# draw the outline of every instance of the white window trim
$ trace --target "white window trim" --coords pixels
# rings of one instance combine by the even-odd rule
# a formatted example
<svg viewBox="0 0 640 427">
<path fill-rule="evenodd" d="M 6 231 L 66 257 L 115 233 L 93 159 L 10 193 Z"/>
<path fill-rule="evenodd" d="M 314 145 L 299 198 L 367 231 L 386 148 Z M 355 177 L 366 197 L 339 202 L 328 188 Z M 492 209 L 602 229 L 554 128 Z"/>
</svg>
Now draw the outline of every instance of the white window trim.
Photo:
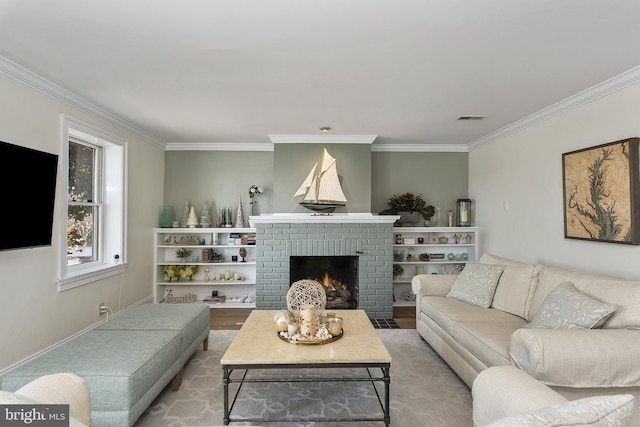
<svg viewBox="0 0 640 427">
<path fill-rule="evenodd" d="M 58 189 L 58 200 L 61 200 L 60 234 L 61 238 L 59 249 L 59 261 L 58 288 L 59 292 L 71 289 L 100 280 L 123 273 L 127 263 L 127 199 L 128 141 L 71 117 L 62 113 L 61 120 L 62 164 L 60 182 Z M 67 250 L 67 240 L 66 233 L 68 216 L 67 203 L 68 175 L 68 143 L 70 135 L 70 130 L 82 132 L 88 136 L 89 142 L 94 142 L 91 138 L 103 140 L 122 147 L 123 151 L 122 189 L 121 200 L 123 212 L 122 224 L 121 247 L 118 260 L 113 259 L 107 260 L 104 254 L 102 263 L 92 262 L 86 268 L 77 268 L 70 272 L 67 266 L 66 256 Z"/>
</svg>

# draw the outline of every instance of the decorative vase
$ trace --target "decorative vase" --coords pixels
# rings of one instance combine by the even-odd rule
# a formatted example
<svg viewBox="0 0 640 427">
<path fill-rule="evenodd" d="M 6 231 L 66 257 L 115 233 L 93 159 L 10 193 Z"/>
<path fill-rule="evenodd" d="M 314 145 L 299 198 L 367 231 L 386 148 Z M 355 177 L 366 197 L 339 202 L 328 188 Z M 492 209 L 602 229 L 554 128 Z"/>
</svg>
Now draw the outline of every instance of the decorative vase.
<svg viewBox="0 0 640 427">
<path fill-rule="evenodd" d="M 160 216 L 160 219 L 159 224 L 161 228 L 172 228 L 174 219 L 174 213 L 172 208 L 170 207 L 164 207 L 164 208 Z"/>
</svg>

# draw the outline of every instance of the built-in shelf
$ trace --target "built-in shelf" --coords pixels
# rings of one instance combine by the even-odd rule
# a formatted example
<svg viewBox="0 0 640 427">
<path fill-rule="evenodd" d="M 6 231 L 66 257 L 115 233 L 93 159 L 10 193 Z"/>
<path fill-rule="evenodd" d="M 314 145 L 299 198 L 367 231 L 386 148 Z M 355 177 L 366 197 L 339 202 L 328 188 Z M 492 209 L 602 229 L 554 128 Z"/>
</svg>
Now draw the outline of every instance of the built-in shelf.
<svg viewBox="0 0 640 427">
<path fill-rule="evenodd" d="M 154 233 L 154 302 L 162 302 L 170 290 L 173 297 L 196 295 L 196 301 L 203 302 L 205 297 L 212 297 L 212 291 L 217 291 L 218 295 L 224 295 L 226 299 L 232 298 L 236 299 L 251 295 L 250 302 L 226 301 L 222 303 L 210 303 L 211 308 L 255 308 L 256 262 L 255 229 L 251 228 L 155 228 Z M 180 266 L 190 265 L 197 266 L 198 270 L 191 278 L 185 277 L 169 280 L 164 268 L 171 265 Z M 192 250 L 188 261 L 180 261 L 174 252 L 181 248 Z M 214 261 L 208 262 L 204 259 L 209 250 L 219 256 Z M 243 262 L 240 253 L 241 247 L 247 252 Z M 242 280 L 232 279 L 237 273 Z M 230 280 L 225 279 L 225 275 L 230 275 Z M 194 255 L 198 257 L 197 261 L 193 260 Z M 215 280 L 218 273 L 221 279 Z M 231 260 L 235 255 L 236 261 Z M 254 244 L 247 244 L 248 240 Z"/>
<path fill-rule="evenodd" d="M 411 287 L 412 277 L 418 274 L 441 274 L 448 273 L 455 269 L 460 269 L 467 263 L 478 263 L 478 255 L 479 227 L 393 227 L 395 242 L 393 246 L 394 254 L 394 263 L 403 267 L 404 271 L 402 275 L 393 279 L 395 301 L 393 306 L 415 305 L 415 301 L 407 301 L 402 299 L 403 294 Z M 429 261 L 420 260 L 420 254 L 429 254 Z M 411 262 L 407 259 L 411 255 Z"/>
</svg>

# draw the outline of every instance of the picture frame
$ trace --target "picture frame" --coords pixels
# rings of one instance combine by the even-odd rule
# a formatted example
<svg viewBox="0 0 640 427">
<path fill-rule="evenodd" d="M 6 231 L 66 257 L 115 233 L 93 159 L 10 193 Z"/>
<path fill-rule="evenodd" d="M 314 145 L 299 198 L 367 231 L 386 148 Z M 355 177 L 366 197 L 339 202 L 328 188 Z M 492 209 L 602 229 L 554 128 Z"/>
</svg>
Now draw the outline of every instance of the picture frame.
<svg viewBox="0 0 640 427">
<path fill-rule="evenodd" d="M 562 153 L 562 161 L 564 208 L 564 238 L 634 245 L 640 245 L 640 179 L 639 138 L 629 138 L 578 150 Z"/>
</svg>

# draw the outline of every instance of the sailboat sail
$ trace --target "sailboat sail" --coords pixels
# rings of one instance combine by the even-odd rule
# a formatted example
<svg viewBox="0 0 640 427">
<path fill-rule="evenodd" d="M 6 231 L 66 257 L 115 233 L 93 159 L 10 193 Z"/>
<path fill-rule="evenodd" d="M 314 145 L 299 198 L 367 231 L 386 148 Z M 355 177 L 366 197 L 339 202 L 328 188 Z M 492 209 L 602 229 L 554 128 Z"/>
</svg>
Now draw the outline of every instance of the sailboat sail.
<svg viewBox="0 0 640 427">
<path fill-rule="evenodd" d="M 316 163 L 304 181 L 294 195 L 294 197 L 296 197 L 300 195 L 306 194 L 311 186 L 314 179 L 314 175 L 316 167 L 317 167 L 317 163 Z"/>
<path fill-rule="evenodd" d="M 344 206 L 347 200 L 341 187 L 337 171 L 337 161 L 329 154 L 325 148 L 323 151 L 322 159 L 320 163 L 320 169 L 316 172 L 318 164 L 316 163 L 303 183 L 293 197 L 305 194 L 303 201 L 300 204 L 312 210 L 332 211 L 336 206 Z"/>
</svg>

